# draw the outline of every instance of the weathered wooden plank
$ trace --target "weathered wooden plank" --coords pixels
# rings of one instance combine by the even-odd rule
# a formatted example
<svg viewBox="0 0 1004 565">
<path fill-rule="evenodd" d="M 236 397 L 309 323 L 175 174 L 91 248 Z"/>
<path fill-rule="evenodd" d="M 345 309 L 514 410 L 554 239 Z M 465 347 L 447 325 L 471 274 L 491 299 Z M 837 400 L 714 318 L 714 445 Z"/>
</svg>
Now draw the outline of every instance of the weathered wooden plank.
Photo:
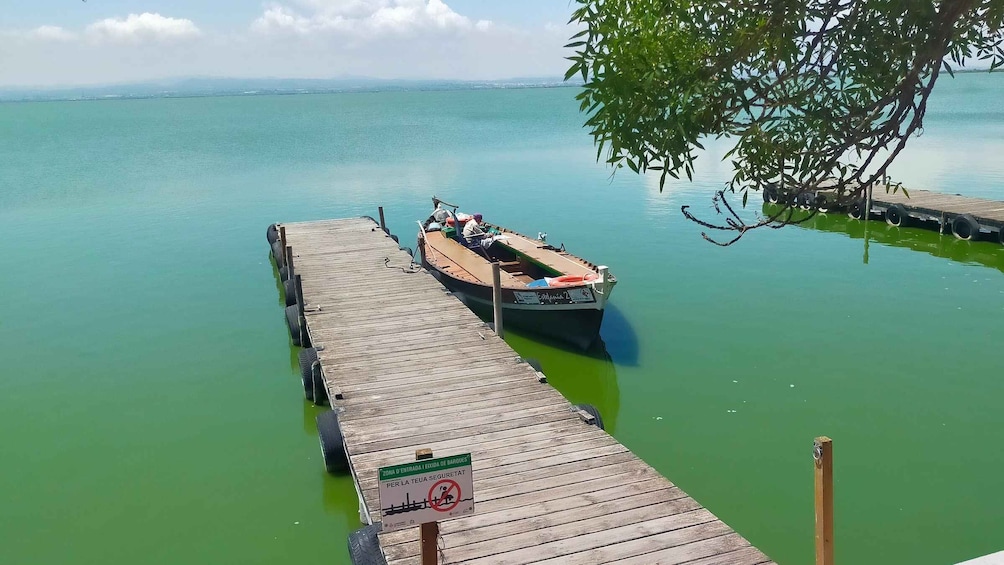
<svg viewBox="0 0 1004 565">
<path fill-rule="evenodd" d="M 663 537 L 658 547 L 666 547 L 670 545 L 684 545 L 729 533 L 729 528 L 719 521 L 706 509 L 698 509 L 693 511 L 665 516 L 641 522 L 618 526 L 613 522 L 604 523 L 604 529 L 593 531 L 576 523 L 558 527 L 558 531 L 549 532 L 554 537 L 553 541 L 542 536 L 539 543 L 516 550 L 482 556 L 476 552 L 474 559 L 468 559 L 467 545 L 456 548 L 447 548 L 445 555 L 447 561 L 454 562 L 465 561 L 470 564 L 521 565 L 562 556 L 562 563 L 576 563 L 573 555 L 588 550 L 606 547 L 628 541 L 659 535 Z M 579 563 L 597 563 L 591 559 Z"/>
<path fill-rule="evenodd" d="M 481 433 L 498 431 L 549 422 L 553 422 L 562 420 L 571 421 L 578 420 L 576 416 L 562 408 L 552 412 L 547 412 L 537 415 L 520 415 L 516 418 L 497 421 L 481 425 L 479 430 L 477 426 L 442 432 L 425 432 L 410 436 L 368 441 L 361 441 L 357 440 L 350 442 L 348 450 L 350 456 L 357 454 L 402 447 L 411 446 L 416 449 L 433 442 L 465 435 L 475 435 Z"/>
<path fill-rule="evenodd" d="M 632 500 L 640 503 L 682 499 L 688 498 L 685 492 L 675 487 L 666 488 L 662 482 L 652 480 L 620 485 L 597 491 L 543 501 L 535 500 L 519 507 L 499 507 L 501 503 L 510 499 L 501 499 L 479 503 L 476 514 L 461 519 L 446 521 L 441 524 L 441 531 L 444 535 L 475 530 L 479 539 L 489 539 L 495 530 L 492 526 L 518 520 L 530 519 L 541 516 L 552 516 L 564 511 L 572 511 L 572 516 L 588 507 L 616 504 L 620 501 L 630 501 L 620 507 L 627 508 L 634 507 Z M 380 534 L 381 545 L 385 546 L 410 542 L 414 540 L 413 530 L 401 530 Z"/>
<path fill-rule="evenodd" d="M 571 565 L 580 565 L 600 563 L 617 563 L 621 565 L 656 565 L 691 564 L 695 561 L 722 554 L 730 554 L 731 559 L 745 558 L 745 561 L 731 560 L 724 562 L 730 565 L 752 565 L 764 562 L 764 556 L 758 552 L 751 554 L 739 554 L 733 551 L 745 547 L 750 544 L 737 533 L 725 533 L 725 528 L 716 526 L 721 522 L 715 522 L 715 526 L 707 525 L 699 532 L 695 530 L 694 540 L 667 548 L 667 539 L 674 533 L 654 535 L 650 538 L 600 549 L 591 555 L 583 555 L 578 559 L 569 559 L 561 562 Z M 699 536 L 706 536 L 710 531 L 719 532 L 723 535 L 698 539 Z M 681 529 L 680 533 L 687 532 Z"/>
<path fill-rule="evenodd" d="M 670 500 L 656 500 L 649 494 L 650 503 L 640 498 L 604 503 L 583 509 L 565 511 L 530 519 L 519 519 L 501 524 L 489 531 L 482 529 L 443 535 L 445 547 L 449 548 L 449 558 L 456 560 L 476 559 L 536 547 L 541 545 L 604 532 L 619 527 L 623 527 L 673 516 L 694 513 L 693 517 L 713 522 L 714 517 L 690 498 L 678 498 Z M 418 554 L 418 543 L 383 546 L 389 560 Z M 696 523 L 690 520 L 684 520 L 684 524 Z"/>
<path fill-rule="evenodd" d="M 700 509 L 700 505 L 677 489 L 664 489 L 659 491 L 643 493 L 600 501 L 586 506 L 572 506 L 556 510 L 546 502 L 521 507 L 518 514 L 511 512 L 497 512 L 483 515 L 480 521 L 457 521 L 450 523 L 463 529 L 447 528 L 441 531 L 447 546 L 455 548 L 463 545 L 480 544 L 500 538 L 512 536 L 529 532 L 540 532 L 549 541 L 556 539 L 545 529 L 575 522 L 593 519 L 611 519 L 615 525 L 623 525 L 666 515 L 682 513 Z M 417 544 L 412 544 L 412 537 L 384 535 L 381 539 L 382 546 L 388 548 L 393 545 L 403 546 L 388 553 L 388 557 L 395 558 L 417 553 Z M 598 531 L 608 527 L 596 520 L 583 528 Z M 501 547 L 502 551 L 526 547 L 518 539 L 509 548 Z M 532 543 L 539 543 L 540 537 L 533 536 Z M 496 526 L 489 529 L 488 524 Z"/>
<path fill-rule="evenodd" d="M 472 428 L 488 425 L 499 425 L 511 420 L 520 420 L 531 417 L 554 414 L 566 417 L 570 415 L 568 407 L 549 403 L 511 413 L 503 408 L 488 412 L 472 418 L 466 418 L 461 422 L 446 421 L 436 417 L 429 417 L 418 419 L 409 427 L 403 428 L 396 426 L 381 427 L 367 426 L 357 426 L 350 420 L 346 420 L 342 427 L 346 442 L 362 445 L 400 438 L 415 437 L 438 436 L 443 432 L 448 432 L 453 435 L 460 435 L 462 431 L 470 429 L 469 433 L 477 433 Z"/>
</svg>

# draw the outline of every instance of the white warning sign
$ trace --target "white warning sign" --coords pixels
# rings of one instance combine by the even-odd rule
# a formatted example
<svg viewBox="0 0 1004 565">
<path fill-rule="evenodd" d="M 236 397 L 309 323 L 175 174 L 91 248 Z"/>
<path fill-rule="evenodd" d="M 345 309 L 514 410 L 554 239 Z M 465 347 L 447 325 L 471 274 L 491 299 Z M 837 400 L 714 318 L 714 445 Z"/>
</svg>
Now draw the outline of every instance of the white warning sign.
<svg viewBox="0 0 1004 565">
<path fill-rule="evenodd" d="M 474 496 L 471 463 L 471 453 L 453 456 L 419 461 L 379 469 L 379 496 L 383 531 L 387 531 L 472 514 L 474 510 Z"/>
</svg>

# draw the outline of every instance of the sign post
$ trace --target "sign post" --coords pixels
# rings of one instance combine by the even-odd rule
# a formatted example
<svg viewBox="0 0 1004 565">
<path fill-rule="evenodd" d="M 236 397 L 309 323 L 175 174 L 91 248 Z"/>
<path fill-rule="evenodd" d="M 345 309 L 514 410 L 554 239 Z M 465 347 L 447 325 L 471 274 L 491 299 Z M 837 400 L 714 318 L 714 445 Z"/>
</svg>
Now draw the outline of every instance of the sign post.
<svg viewBox="0 0 1004 565">
<path fill-rule="evenodd" d="M 474 497 L 471 458 L 471 453 L 433 459 L 431 449 L 416 450 L 416 462 L 379 468 L 379 494 L 383 532 L 420 525 L 422 565 L 435 565 L 437 560 L 439 521 L 474 513 Z"/>
</svg>

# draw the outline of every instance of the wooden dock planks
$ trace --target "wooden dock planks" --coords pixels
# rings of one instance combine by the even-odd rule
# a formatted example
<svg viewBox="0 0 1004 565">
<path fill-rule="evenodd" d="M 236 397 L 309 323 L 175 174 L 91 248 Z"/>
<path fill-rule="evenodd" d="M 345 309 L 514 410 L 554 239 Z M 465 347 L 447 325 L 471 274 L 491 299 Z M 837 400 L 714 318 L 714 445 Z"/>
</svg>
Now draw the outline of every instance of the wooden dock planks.
<svg viewBox="0 0 1004 565">
<path fill-rule="evenodd" d="M 605 432 L 583 422 L 566 399 L 548 384 L 539 382 L 537 373 L 428 273 L 411 267 L 409 257 L 369 218 L 283 224 L 302 283 L 307 328 L 321 365 L 329 396 L 335 400 L 353 475 L 371 521 L 379 521 L 377 468 L 413 460 L 416 448 L 431 448 L 437 456 L 472 452 L 477 514 L 441 523 L 442 556 L 448 564 L 621 563 L 761 564 L 771 560 Z M 381 546 L 390 565 L 420 563 L 417 528 L 379 534 Z"/>
<path fill-rule="evenodd" d="M 985 220 L 991 224 L 1004 223 L 1004 202 L 922 190 L 909 190 L 909 196 L 900 191 L 894 193 L 876 189 L 872 197 L 873 205 L 881 207 L 887 207 L 893 204 L 900 204 L 907 208 L 922 211 L 934 216 L 938 215 L 944 212 L 952 215 L 971 214 L 979 220 Z"/>
</svg>

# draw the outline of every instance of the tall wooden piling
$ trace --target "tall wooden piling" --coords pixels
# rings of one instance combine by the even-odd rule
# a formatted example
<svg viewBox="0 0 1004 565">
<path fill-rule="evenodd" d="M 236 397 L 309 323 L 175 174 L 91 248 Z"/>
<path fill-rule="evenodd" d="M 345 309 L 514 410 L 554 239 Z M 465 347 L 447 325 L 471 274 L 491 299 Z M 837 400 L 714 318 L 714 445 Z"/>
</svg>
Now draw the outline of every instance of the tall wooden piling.
<svg viewBox="0 0 1004 565">
<path fill-rule="evenodd" d="M 439 526 L 438 522 L 422 523 L 420 527 L 421 561 L 421 565 L 438 565 L 438 548 Z M 416 450 L 416 460 L 432 459 L 434 454 L 430 448 Z"/>
<path fill-rule="evenodd" d="M 815 439 L 813 453 L 815 472 L 815 537 L 816 565 L 834 565 L 833 536 L 833 489 L 832 466 L 832 440 L 824 435 Z"/>
<path fill-rule="evenodd" d="M 493 290 L 493 306 L 494 326 L 496 334 L 500 337 L 504 337 L 502 309 L 501 282 L 500 264 L 495 260 L 492 264 Z"/>
<path fill-rule="evenodd" d="M 381 229 L 386 233 L 390 233 L 387 228 L 385 218 L 384 209 L 381 205 L 378 209 L 380 225 Z"/>
</svg>

